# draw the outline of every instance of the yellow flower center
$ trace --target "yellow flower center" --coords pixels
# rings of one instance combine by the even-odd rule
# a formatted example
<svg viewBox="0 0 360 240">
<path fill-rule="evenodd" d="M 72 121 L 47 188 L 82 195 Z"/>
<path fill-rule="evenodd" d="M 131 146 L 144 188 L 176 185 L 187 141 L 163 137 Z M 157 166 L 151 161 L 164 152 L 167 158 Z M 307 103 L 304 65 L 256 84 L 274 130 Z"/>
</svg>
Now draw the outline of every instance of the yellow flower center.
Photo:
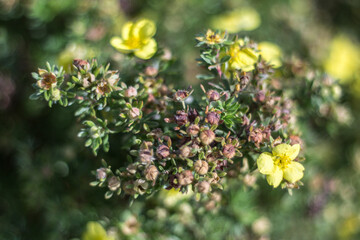
<svg viewBox="0 0 360 240">
<path fill-rule="evenodd" d="M 287 164 L 291 163 L 291 159 L 290 157 L 286 155 L 281 155 L 283 156 L 275 156 L 274 165 L 276 165 L 282 169 L 284 169 L 289 165 Z"/>
</svg>

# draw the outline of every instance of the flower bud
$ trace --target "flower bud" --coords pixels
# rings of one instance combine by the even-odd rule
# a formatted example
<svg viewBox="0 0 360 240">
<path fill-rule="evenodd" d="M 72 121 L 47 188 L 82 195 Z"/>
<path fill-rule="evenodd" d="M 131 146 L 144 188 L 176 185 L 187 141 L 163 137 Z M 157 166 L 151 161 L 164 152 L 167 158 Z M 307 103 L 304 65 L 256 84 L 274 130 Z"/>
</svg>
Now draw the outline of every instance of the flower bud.
<svg viewBox="0 0 360 240">
<path fill-rule="evenodd" d="M 183 186 L 191 184 L 193 181 L 194 177 L 191 171 L 189 170 L 184 170 L 186 171 L 181 172 L 178 177 L 178 183 Z"/>
<path fill-rule="evenodd" d="M 61 96 L 60 90 L 56 88 L 55 87 L 52 91 L 52 98 L 55 102 L 56 101 L 60 100 Z"/>
<path fill-rule="evenodd" d="M 191 136 L 197 136 L 200 130 L 200 129 L 198 125 L 193 124 L 191 125 L 187 128 L 187 133 Z"/>
<path fill-rule="evenodd" d="M 180 110 L 178 111 L 177 111 L 174 117 L 176 123 L 180 126 L 181 126 L 186 124 L 188 120 L 188 115 L 185 111 L 181 110 Z"/>
<path fill-rule="evenodd" d="M 134 190 L 141 195 L 142 195 L 146 192 L 146 188 L 147 189 L 149 184 L 143 179 L 137 179 L 134 183 Z"/>
<path fill-rule="evenodd" d="M 73 64 L 78 70 L 83 69 L 88 69 L 90 68 L 90 64 L 85 60 L 79 59 L 74 59 L 73 62 Z"/>
<path fill-rule="evenodd" d="M 130 164 L 126 169 L 129 173 L 134 175 L 137 171 L 137 166 L 134 164 Z"/>
<path fill-rule="evenodd" d="M 186 99 L 189 95 L 189 92 L 185 90 L 178 90 L 174 95 L 174 100 L 178 101 L 182 101 Z"/>
<path fill-rule="evenodd" d="M 142 149 L 141 151 L 140 149 L 139 158 L 141 163 L 144 164 L 150 164 L 153 158 L 153 154 L 152 150 L 146 149 Z"/>
<path fill-rule="evenodd" d="M 134 182 L 132 181 L 127 181 L 122 184 L 122 188 L 125 193 L 129 195 L 133 195 L 137 192 L 134 189 Z"/>
<path fill-rule="evenodd" d="M 262 89 L 261 91 L 257 92 L 255 96 L 255 100 L 258 102 L 264 102 L 266 98 L 265 93 Z"/>
<path fill-rule="evenodd" d="M 180 148 L 180 157 L 185 158 L 189 157 L 191 153 L 191 148 L 188 146 L 184 146 Z"/>
<path fill-rule="evenodd" d="M 199 193 L 202 193 L 207 194 L 209 192 L 210 188 L 210 184 L 206 181 L 202 181 L 198 183 L 197 182 L 196 186 Z"/>
<path fill-rule="evenodd" d="M 140 116 L 140 112 L 139 108 L 134 107 L 129 111 L 129 115 L 131 119 L 135 119 L 139 117 Z"/>
<path fill-rule="evenodd" d="M 206 120 L 212 125 L 218 125 L 220 120 L 220 115 L 218 113 L 214 112 L 209 112 L 207 115 Z"/>
<path fill-rule="evenodd" d="M 240 79 L 240 87 L 242 91 L 248 84 L 250 80 L 250 77 L 247 75 L 243 75 L 245 76 L 241 76 Z"/>
<path fill-rule="evenodd" d="M 208 99 L 211 101 L 215 101 L 219 100 L 221 96 L 220 95 L 217 91 L 213 90 L 209 90 L 206 94 Z"/>
<path fill-rule="evenodd" d="M 146 75 L 152 77 L 156 76 L 158 73 L 158 69 L 154 67 L 150 66 L 148 66 L 147 68 L 146 66 L 145 73 Z"/>
<path fill-rule="evenodd" d="M 202 160 L 199 160 L 195 162 L 194 167 L 195 172 L 196 172 L 201 175 L 205 175 L 208 171 L 208 169 L 209 167 L 207 162 Z"/>
<path fill-rule="evenodd" d="M 201 131 L 200 138 L 201 142 L 205 145 L 209 145 L 210 144 L 214 141 L 215 137 L 215 133 L 211 130 L 206 130 L 202 132 Z"/>
<path fill-rule="evenodd" d="M 106 169 L 104 168 L 100 168 L 96 170 L 96 177 L 99 181 L 103 181 L 105 180 L 107 176 Z"/>
<path fill-rule="evenodd" d="M 155 181 L 159 173 L 158 169 L 153 165 L 151 165 L 146 168 L 144 173 L 145 175 L 146 180 L 151 181 Z"/>
<path fill-rule="evenodd" d="M 137 91 L 136 88 L 135 88 L 131 86 L 129 88 L 125 90 L 125 95 L 124 93 L 125 97 L 129 98 L 138 96 L 137 95 Z"/>
<path fill-rule="evenodd" d="M 168 146 L 163 144 L 161 145 L 157 148 L 156 155 L 161 159 L 167 158 L 170 154 L 170 151 Z"/>
<path fill-rule="evenodd" d="M 235 147 L 231 144 L 226 144 L 223 148 L 223 154 L 226 158 L 230 159 L 234 157 L 236 152 L 235 149 Z"/>
<path fill-rule="evenodd" d="M 109 179 L 108 184 L 108 186 L 111 191 L 116 191 L 120 186 L 120 182 L 118 178 L 114 176 L 113 176 Z"/>
<path fill-rule="evenodd" d="M 197 118 L 199 114 L 198 113 L 196 110 L 197 109 L 190 109 L 188 112 L 188 119 L 190 122 L 194 122 L 196 118 Z"/>
</svg>

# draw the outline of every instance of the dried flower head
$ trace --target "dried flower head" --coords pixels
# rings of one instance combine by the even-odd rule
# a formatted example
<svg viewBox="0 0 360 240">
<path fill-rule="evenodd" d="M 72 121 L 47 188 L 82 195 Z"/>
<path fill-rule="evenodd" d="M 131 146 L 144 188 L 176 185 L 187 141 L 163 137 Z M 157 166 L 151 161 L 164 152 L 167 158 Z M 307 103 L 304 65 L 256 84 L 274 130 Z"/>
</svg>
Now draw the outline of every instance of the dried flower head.
<svg viewBox="0 0 360 240">
<path fill-rule="evenodd" d="M 159 159 L 164 159 L 168 157 L 170 155 L 170 151 L 168 146 L 163 144 L 161 145 L 157 148 L 156 153 L 157 157 L 161 158 Z"/>
<path fill-rule="evenodd" d="M 194 167 L 195 172 L 196 172 L 200 175 L 205 175 L 208 171 L 209 167 L 207 162 L 202 160 L 199 160 L 195 162 Z"/>
<path fill-rule="evenodd" d="M 125 97 L 126 97 L 130 98 L 138 96 L 137 95 L 137 89 L 131 86 L 129 88 L 125 90 L 125 95 L 124 93 Z"/>
<path fill-rule="evenodd" d="M 210 144 L 214 141 L 215 137 L 216 137 L 214 132 L 211 130 L 205 130 L 200 133 L 200 138 L 201 142 L 205 145 L 209 145 Z"/>
<path fill-rule="evenodd" d="M 159 174 L 159 172 L 155 165 L 151 165 L 146 168 L 144 173 L 145 175 L 146 180 L 151 181 L 155 181 Z"/>
<path fill-rule="evenodd" d="M 199 193 L 202 193 L 207 194 L 210 190 L 210 183 L 206 181 L 202 181 L 198 183 L 197 182 L 196 187 Z"/>
<path fill-rule="evenodd" d="M 112 176 L 108 181 L 108 188 L 112 191 L 116 191 L 120 186 L 120 181 L 116 176 Z"/>
<path fill-rule="evenodd" d="M 191 184 L 193 181 L 194 177 L 191 171 L 190 170 L 186 170 L 182 172 L 181 172 L 178 177 L 178 183 L 183 186 L 185 186 Z"/>
</svg>

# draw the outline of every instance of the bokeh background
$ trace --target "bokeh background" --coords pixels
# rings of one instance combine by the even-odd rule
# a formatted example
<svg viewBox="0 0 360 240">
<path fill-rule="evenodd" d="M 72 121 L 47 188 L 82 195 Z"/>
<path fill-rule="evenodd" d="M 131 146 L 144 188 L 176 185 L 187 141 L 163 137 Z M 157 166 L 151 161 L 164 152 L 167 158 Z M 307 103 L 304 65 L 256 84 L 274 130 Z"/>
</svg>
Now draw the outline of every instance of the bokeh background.
<svg viewBox="0 0 360 240">
<path fill-rule="evenodd" d="M 111 232 L 120 232 L 120 239 L 360 239 L 360 31 L 360 1 L 346 0 L 116 0 L 0 0 L 0 198 L 0 239 L 80 239 L 88 221 L 100 221 Z M 180 196 L 174 193 L 161 193 L 155 197 L 136 202 L 130 207 L 126 199 L 115 198 L 105 201 L 101 189 L 90 188 L 89 183 L 95 178 L 89 173 L 99 166 L 99 160 L 83 147 L 83 142 L 75 137 L 80 125 L 73 116 L 75 109 L 66 109 L 56 106 L 50 110 L 44 102 L 28 100 L 33 90 L 31 73 L 47 61 L 64 66 L 68 71 L 74 58 L 97 58 L 101 62 L 112 62 L 112 68 L 122 69 L 117 63 L 124 57 L 110 46 L 109 38 L 120 33 L 121 26 L 128 20 L 136 19 L 141 17 L 150 18 L 156 22 L 158 30 L 156 36 L 159 45 L 170 50 L 176 62 L 172 82 L 178 86 L 195 85 L 199 83 L 195 76 L 199 70 L 196 65 L 198 51 L 195 47 L 195 35 L 209 28 L 227 29 L 231 32 L 250 37 L 257 41 L 268 41 L 280 46 L 285 60 L 295 65 L 309 64 L 325 71 L 342 85 L 341 105 L 331 107 L 335 109 L 331 117 L 326 114 L 328 106 L 317 99 L 313 99 L 319 110 L 304 115 L 300 122 L 306 145 L 306 165 L 305 186 L 291 195 L 280 189 L 273 190 L 262 180 L 244 187 L 243 181 L 235 181 L 229 185 L 221 199 L 200 205 L 187 196 Z"/>
</svg>

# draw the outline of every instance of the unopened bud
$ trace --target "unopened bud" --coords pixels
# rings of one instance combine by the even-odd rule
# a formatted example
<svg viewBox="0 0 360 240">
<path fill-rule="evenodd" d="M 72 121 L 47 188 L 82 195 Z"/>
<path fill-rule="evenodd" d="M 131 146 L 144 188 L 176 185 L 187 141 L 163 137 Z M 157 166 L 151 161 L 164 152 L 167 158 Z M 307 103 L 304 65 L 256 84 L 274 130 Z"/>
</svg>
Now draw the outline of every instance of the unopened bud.
<svg viewBox="0 0 360 240">
<path fill-rule="evenodd" d="M 178 101 L 182 101 L 186 99 L 189 95 L 189 92 L 185 90 L 178 90 L 174 95 L 174 100 Z"/>
<path fill-rule="evenodd" d="M 188 119 L 188 114 L 184 111 L 182 110 L 180 111 L 181 110 L 177 111 L 174 117 L 176 123 L 180 126 L 185 125 L 187 123 Z"/>
<path fill-rule="evenodd" d="M 217 91 L 213 90 L 209 90 L 206 94 L 208 99 L 211 101 L 216 101 L 220 99 L 220 95 Z"/>
<path fill-rule="evenodd" d="M 73 60 L 73 64 L 77 69 L 81 70 L 79 69 L 88 69 L 90 68 L 90 64 L 85 60 L 79 59 L 75 59 Z"/>
<path fill-rule="evenodd" d="M 211 130 L 206 130 L 202 132 L 201 131 L 200 138 L 201 142 L 205 145 L 209 145 L 210 144 L 214 141 L 215 137 L 215 133 Z"/>
<path fill-rule="evenodd" d="M 265 92 L 261 90 L 262 91 L 257 92 L 255 96 L 256 101 L 259 102 L 264 102 L 266 98 Z"/>
<path fill-rule="evenodd" d="M 184 146 L 180 148 L 180 155 L 182 158 L 186 158 L 190 156 L 191 152 L 191 148 L 187 146 Z"/>
<path fill-rule="evenodd" d="M 153 159 L 153 154 L 152 150 L 147 149 L 143 149 L 141 150 L 140 151 L 139 158 L 141 163 L 146 164 L 150 164 L 152 159 Z"/>
<path fill-rule="evenodd" d="M 137 92 L 136 88 L 135 88 L 131 86 L 130 88 L 129 86 L 129 88 L 125 90 L 125 97 L 132 98 L 130 97 L 135 97 L 137 96 Z"/>
<path fill-rule="evenodd" d="M 196 186 L 199 193 L 202 193 L 207 194 L 209 192 L 210 188 L 210 184 L 206 181 L 202 181 L 198 183 L 197 182 Z"/>
<path fill-rule="evenodd" d="M 96 177 L 99 181 L 103 181 L 105 180 L 107 176 L 106 169 L 104 168 L 100 168 L 96 170 Z"/>
<path fill-rule="evenodd" d="M 187 131 L 187 133 L 191 136 L 197 136 L 200 130 L 200 127 L 197 125 L 193 124 L 189 126 L 186 131 Z"/>
<path fill-rule="evenodd" d="M 52 98 L 55 102 L 56 101 L 60 100 L 61 96 L 60 90 L 56 88 L 52 90 Z"/>
<path fill-rule="evenodd" d="M 207 162 L 202 160 L 199 160 L 195 162 L 194 166 L 194 170 L 200 175 L 205 175 L 208 171 L 208 169 L 209 167 Z"/>
<path fill-rule="evenodd" d="M 182 172 L 181 172 L 178 177 L 178 183 L 183 186 L 185 186 L 191 184 L 193 181 L 194 177 L 191 171 L 190 170 L 186 170 Z"/>
<path fill-rule="evenodd" d="M 223 154 L 226 158 L 230 159 L 234 157 L 236 152 L 235 149 L 235 147 L 231 144 L 226 144 L 223 149 Z"/>
<path fill-rule="evenodd" d="M 145 73 L 148 77 L 149 76 L 153 77 L 157 75 L 158 73 L 158 69 L 154 67 L 150 66 L 148 66 L 147 68 L 146 66 Z"/>
<path fill-rule="evenodd" d="M 218 113 L 214 112 L 209 112 L 207 115 L 206 120 L 212 125 L 218 125 L 220 120 L 220 115 Z"/>
<path fill-rule="evenodd" d="M 161 159 L 167 158 L 170 154 L 170 151 L 168 146 L 163 144 L 161 145 L 157 148 L 156 155 Z"/>
<path fill-rule="evenodd" d="M 108 186 L 111 191 L 116 191 L 120 186 L 120 182 L 118 178 L 114 176 L 113 176 L 109 179 L 108 184 Z"/>
<path fill-rule="evenodd" d="M 131 119 L 135 119 L 139 117 L 140 116 L 140 112 L 139 108 L 134 107 L 129 111 L 129 115 Z"/>
<path fill-rule="evenodd" d="M 145 176 L 146 180 L 151 181 L 155 181 L 159 173 L 158 169 L 153 165 L 148 166 L 145 170 Z"/>
<path fill-rule="evenodd" d="M 197 118 L 199 114 L 198 113 L 196 110 L 197 109 L 190 109 L 188 112 L 188 119 L 190 122 L 194 122 L 196 118 Z"/>
</svg>

